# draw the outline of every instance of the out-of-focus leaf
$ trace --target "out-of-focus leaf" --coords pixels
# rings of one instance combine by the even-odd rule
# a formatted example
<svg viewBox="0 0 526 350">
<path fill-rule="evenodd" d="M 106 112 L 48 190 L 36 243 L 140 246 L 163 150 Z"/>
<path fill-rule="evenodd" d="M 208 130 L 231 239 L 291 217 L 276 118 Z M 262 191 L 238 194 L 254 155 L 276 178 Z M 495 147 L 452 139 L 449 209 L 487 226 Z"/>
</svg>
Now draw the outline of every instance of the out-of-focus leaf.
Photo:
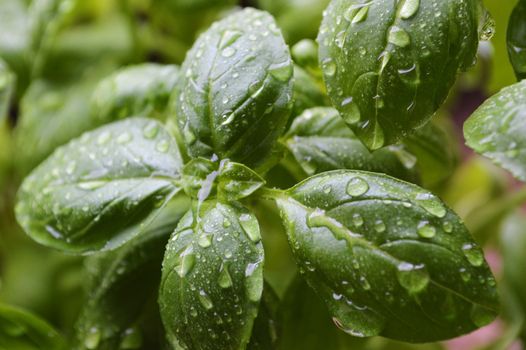
<svg viewBox="0 0 526 350">
<path fill-rule="evenodd" d="M 224 8 L 235 4 L 238 2 L 235 0 L 163 0 L 170 7 L 175 11 L 182 12 L 188 12 L 197 11 L 205 9 L 216 8 Z"/>
<path fill-rule="evenodd" d="M 4 61 L 0 57 L 0 124 L 6 123 L 5 122 L 6 117 L 9 112 L 11 101 L 15 88 L 15 84 L 16 78 Z"/>
<path fill-rule="evenodd" d="M 81 315 L 76 326 L 76 340 L 78 349 L 96 349 L 100 350 L 129 349 L 142 349 L 142 334 L 138 322 L 149 299 L 156 296 L 159 285 L 161 273 L 161 266 L 166 244 L 170 235 L 175 229 L 179 220 L 190 206 L 187 198 L 178 196 L 170 202 L 142 235 L 115 251 L 92 256 L 87 259 L 86 264 L 89 274 L 89 293 Z"/>
<path fill-rule="evenodd" d="M 510 17 L 507 34 L 508 54 L 518 80 L 525 79 L 526 77 L 526 0 L 519 0 Z"/>
<path fill-rule="evenodd" d="M 330 101 L 325 91 L 325 87 L 302 68 L 296 65 L 294 67 L 294 105 L 292 113 L 293 118 L 300 115 L 305 109 L 322 106 L 330 106 Z"/>
<path fill-rule="evenodd" d="M 322 73 L 320 68 L 318 64 L 318 46 L 316 42 L 312 40 L 308 39 L 303 39 L 297 43 L 291 48 L 291 52 L 294 62 L 299 66 L 305 70 L 314 77 L 321 81 L 322 81 Z"/>
<path fill-rule="evenodd" d="M 451 338 L 464 334 L 490 323 L 497 315 L 498 303 L 495 281 L 480 249 L 469 234 L 461 219 L 432 194 L 416 186 L 384 175 L 355 171 L 335 171 L 312 177 L 289 190 L 275 195 L 280 208 L 291 246 L 300 268 L 310 285 L 325 302 L 339 327 L 350 334 L 363 337 L 377 335 L 408 342 L 428 342 Z"/>
<path fill-rule="evenodd" d="M 166 108 L 171 94 L 179 76 L 179 70 L 177 66 L 171 65 L 161 65 L 148 63 L 124 68 L 114 73 L 100 82 L 93 93 L 91 101 L 93 118 L 97 120 L 97 124 L 102 124 L 131 116 L 139 116 L 156 118 L 161 120 L 166 118 Z"/>
<path fill-rule="evenodd" d="M 16 211 L 18 221 L 29 236 L 41 244 L 71 252 L 84 253 L 116 249 L 142 232 L 159 211 L 180 189 L 175 183 L 182 167 L 182 161 L 175 141 L 158 121 L 142 118 L 130 118 L 89 132 L 58 149 L 26 178 L 20 190 Z"/>
<path fill-rule="evenodd" d="M 464 125 L 464 133 L 467 145 L 480 154 L 488 158 L 498 165 L 509 171 L 519 180 L 526 181 L 526 80 L 505 88 L 495 95 L 491 97 L 471 115 Z"/>
<path fill-rule="evenodd" d="M 271 153 L 274 142 L 284 130 L 292 108 L 293 66 L 289 51 L 272 17 L 267 13 L 252 9 L 247 9 L 235 13 L 216 23 L 208 30 L 200 36 L 189 53 L 182 67 L 181 78 L 174 97 L 177 121 L 190 155 L 210 158 L 214 153 L 221 159 L 228 159 L 254 167 L 262 165 Z"/>
<path fill-rule="evenodd" d="M 27 8 L 26 1 L 22 0 L 2 0 L 0 3 L 0 57 L 6 61 L 17 76 L 19 83 L 17 89 L 27 85 L 29 77 L 29 59 L 27 53 L 29 49 L 29 21 L 27 13 Z"/>
<path fill-rule="evenodd" d="M 297 162 L 308 176 L 331 170 L 343 169 L 364 170 L 388 174 L 392 176 L 414 182 L 417 178 L 415 166 L 416 158 L 411 154 L 404 150 L 402 146 L 393 146 L 370 152 L 346 125 L 338 112 L 332 108 L 314 108 L 305 111 L 301 116 L 296 119 L 283 141 Z"/>
<path fill-rule="evenodd" d="M 278 24 L 282 29 L 287 42 L 291 43 L 295 43 L 300 40 L 306 38 L 314 39 L 318 31 L 320 23 L 322 19 L 322 12 L 327 6 L 330 0 L 257 0 L 260 7 L 275 16 Z"/>
<path fill-rule="evenodd" d="M 428 121 L 444 101 L 457 77 L 459 71 L 472 65 L 477 52 L 478 42 L 478 0 L 459 1 L 455 0 L 429 1 L 396 1 L 386 0 L 369 2 L 341 0 L 332 0 L 325 13 L 318 39 L 320 50 L 319 60 L 323 70 L 328 93 L 334 105 L 340 112 L 346 122 L 369 149 L 376 149 L 395 143 Z"/>
<path fill-rule="evenodd" d="M 237 203 L 226 204 L 212 201 L 197 204 L 195 209 L 189 211 L 181 221 L 169 242 L 163 264 L 163 272 L 159 296 L 160 309 L 168 339 L 172 345 L 177 344 L 188 350 L 245 349 L 250 339 L 254 322 L 257 315 L 263 288 L 263 263 L 264 257 L 258 223 L 254 215 Z"/>
<path fill-rule="evenodd" d="M 0 349 L 3 350 L 65 350 L 66 346 L 64 341 L 57 331 L 44 321 L 32 314 L 28 312 L 8 305 L 0 304 Z"/>
</svg>

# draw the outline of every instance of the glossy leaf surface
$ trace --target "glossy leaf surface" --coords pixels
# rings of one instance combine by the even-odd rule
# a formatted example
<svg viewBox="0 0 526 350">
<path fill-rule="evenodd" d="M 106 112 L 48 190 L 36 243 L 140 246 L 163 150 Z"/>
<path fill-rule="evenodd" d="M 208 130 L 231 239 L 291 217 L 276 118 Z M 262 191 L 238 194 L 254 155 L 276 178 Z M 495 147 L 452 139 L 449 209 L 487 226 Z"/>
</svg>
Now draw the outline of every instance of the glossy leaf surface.
<svg viewBox="0 0 526 350">
<path fill-rule="evenodd" d="M 293 67 L 289 51 L 272 17 L 264 12 L 252 9 L 245 9 L 217 22 L 197 40 L 182 66 L 182 74 L 174 101 L 179 126 L 190 155 L 208 157 L 216 154 L 222 159 L 229 159 L 252 166 L 259 165 L 270 152 L 274 142 L 283 131 L 292 107 Z"/>
<path fill-rule="evenodd" d="M 169 98 L 177 82 L 179 75 L 179 67 L 172 65 L 161 65 L 149 63 L 124 68 L 114 73 L 99 83 L 94 92 L 91 100 L 92 110 L 95 119 L 100 120 L 101 124 L 132 116 L 140 116 L 164 119 Z"/>
<path fill-rule="evenodd" d="M 421 0 L 391 1 L 333 0 L 328 8 L 320 29 L 318 40 L 320 47 L 320 60 L 328 92 L 334 105 L 341 113 L 346 123 L 352 127 L 358 137 L 371 149 L 377 149 L 385 145 L 392 144 L 429 120 L 445 99 L 460 70 L 472 65 L 478 45 L 478 0 L 445 0 L 441 1 Z"/>
<path fill-rule="evenodd" d="M 175 141 L 157 121 L 140 118 L 131 118 L 89 132 L 58 149 L 26 178 L 21 188 L 16 212 L 19 223 L 34 240 L 48 246 L 78 253 L 114 249 L 137 235 L 164 203 L 180 189 L 173 182 L 178 177 L 182 163 Z"/>
<path fill-rule="evenodd" d="M 205 349 L 245 349 L 250 339 L 253 325 L 256 317 L 263 288 L 263 249 L 257 219 L 247 210 L 236 204 L 225 204 L 213 201 L 209 201 L 198 205 L 199 214 L 189 211 L 182 220 L 168 244 L 163 264 L 163 273 L 159 296 L 161 312 L 168 338 L 172 345 L 176 343 L 186 349 L 198 350 Z"/>
<path fill-rule="evenodd" d="M 416 158 L 399 146 L 394 146 L 371 152 L 362 144 L 345 124 L 336 110 L 332 108 L 320 108 L 307 109 L 302 115 L 295 120 L 285 139 L 285 144 L 305 173 L 309 176 L 330 170 L 345 169 L 363 170 L 384 173 L 406 180 L 415 181 L 417 177 L 415 167 Z"/>
<path fill-rule="evenodd" d="M 519 0 L 510 17 L 507 34 L 508 54 L 518 80 L 525 79 L 526 77 L 526 1 L 522 0 Z"/>
<path fill-rule="evenodd" d="M 467 333 L 492 321 L 497 313 L 497 297 L 494 279 L 484 259 L 483 253 L 473 240 L 459 218 L 432 194 L 416 186 L 384 175 L 355 171 L 334 171 L 315 176 L 297 185 L 277 198 L 292 249 L 300 268 L 310 285 L 325 302 L 339 327 L 349 334 L 361 337 L 378 335 L 409 342 L 428 342 L 451 338 Z"/>
<path fill-rule="evenodd" d="M 526 182 L 526 80 L 505 88 L 495 95 L 491 97 L 471 115 L 464 125 L 464 133 L 467 145 L 480 154 L 490 159 L 495 163 L 511 172 L 516 178 Z"/>
</svg>

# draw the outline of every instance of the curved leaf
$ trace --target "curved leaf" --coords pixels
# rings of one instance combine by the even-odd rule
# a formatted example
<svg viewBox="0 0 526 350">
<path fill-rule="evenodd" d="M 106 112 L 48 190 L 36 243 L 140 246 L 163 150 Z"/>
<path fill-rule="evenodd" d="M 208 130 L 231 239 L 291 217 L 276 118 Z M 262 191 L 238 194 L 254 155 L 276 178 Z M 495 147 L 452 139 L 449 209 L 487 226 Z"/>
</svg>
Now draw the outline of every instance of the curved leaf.
<svg viewBox="0 0 526 350">
<path fill-rule="evenodd" d="M 156 213 L 179 189 L 174 183 L 179 173 L 182 163 L 176 143 L 159 122 L 142 118 L 130 118 L 89 132 L 58 149 L 26 178 L 20 190 L 16 212 L 18 221 L 29 235 L 40 244 L 72 252 L 83 253 L 94 251 L 115 249 L 141 232 L 148 222 Z"/>
<path fill-rule="evenodd" d="M 519 0 L 510 17 L 507 33 L 508 54 L 518 80 L 526 79 L 526 0 Z"/>
<path fill-rule="evenodd" d="M 0 349 L 21 350 L 38 350 L 42 349 L 51 350 L 65 350 L 66 346 L 64 341 L 60 335 L 47 323 L 34 315 L 20 309 L 10 306 L 4 304 L 0 304 Z"/>
<path fill-rule="evenodd" d="M 519 180 L 526 182 L 526 80 L 503 89 L 498 93 L 487 100 L 482 106 L 478 108 L 464 124 L 464 133 L 467 145 L 480 154 L 490 159 L 498 165 L 509 171 Z"/>
<path fill-rule="evenodd" d="M 384 173 L 414 182 L 417 178 L 415 167 L 416 158 L 404 150 L 402 146 L 394 146 L 371 152 L 362 144 L 345 124 L 336 110 L 332 108 L 324 108 L 320 107 L 307 110 L 295 120 L 284 141 L 286 146 L 306 174 L 311 175 L 331 170 L 344 169 L 363 170 Z"/>
<path fill-rule="evenodd" d="M 277 314 L 279 305 L 279 298 L 269 284 L 265 282 L 259 309 L 258 314 L 255 320 L 251 338 L 247 348 L 249 350 L 271 350 L 276 348 L 276 342 L 280 335 L 280 327 Z"/>
<path fill-rule="evenodd" d="M 194 157 L 202 156 L 208 158 L 216 154 L 222 159 L 229 159 L 252 166 L 259 165 L 270 152 L 274 142 L 284 129 L 292 106 L 293 67 L 289 51 L 272 17 L 266 13 L 252 9 L 246 9 L 217 22 L 197 40 L 182 66 L 182 76 L 174 99 L 178 123 L 190 154 Z"/>
<path fill-rule="evenodd" d="M 230 6 L 235 4 L 237 2 L 234 0 L 167 0 L 165 1 L 174 11 L 181 12 L 189 12 L 206 9 L 214 8 L 218 8 Z"/>
<path fill-rule="evenodd" d="M 178 196 L 166 206 L 145 233 L 117 250 L 89 257 L 85 263 L 89 273 L 89 295 L 76 325 L 76 340 L 78 349 L 90 349 L 107 350 L 133 348 L 137 348 L 141 347 L 142 335 L 141 331 L 136 325 L 148 300 L 156 295 L 161 277 L 161 266 L 166 244 L 178 221 L 185 213 L 189 203 L 186 197 Z M 134 343 L 134 347 L 129 344 Z"/>
<path fill-rule="evenodd" d="M 294 105 L 292 113 L 293 118 L 299 115 L 306 109 L 321 106 L 330 106 L 330 101 L 324 90 L 324 88 L 307 72 L 302 68 L 296 65 L 294 67 Z"/>
<path fill-rule="evenodd" d="M 11 102 L 11 99 L 15 89 L 15 81 L 16 77 L 9 69 L 5 63 L 0 57 L 0 124 L 3 123 L 7 115 L 8 115 Z"/>
<path fill-rule="evenodd" d="M 496 315 L 497 301 L 495 282 L 483 255 L 456 214 L 444 206 L 440 200 L 430 193 L 415 186 L 384 175 L 355 171 L 335 171 L 311 177 L 276 198 L 288 232 L 290 244 L 305 278 L 327 305 L 337 325 L 350 334 L 363 337 L 377 335 L 409 342 L 427 342 L 451 338 L 471 331 L 492 321 Z"/>
<path fill-rule="evenodd" d="M 159 300 L 164 325 L 170 342 L 191 350 L 210 349 L 245 349 L 250 338 L 253 324 L 257 314 L 263 286 L 263 249 L 260 239 L 258 223 L 254 215 L 236 204 L 225 204 L 211 201 L 198 204 L 198 214 L 191 211 L 183 218 L 168 245 L 163 264 L 163 272 Z"/>
<path fill-rule="evenodd" d="M 146 116 L 161 119 L 165 119 L 165 111 L 170 96 L 177 82 L 179 75 L 179 68 L 174 65 L 161 65 L 148 63 L 124 68 L 114 73 L 100 82 L 96 88 L 91 98 L 92 112 L 95 119 L 100 120 L 99 124 L 102 124 L 131 116 Z"/>
<path fill-rule="evenodd" d="M 392 144 L 429 120 L 445 99 L 460 69 L 470 66 L 474 60 L 478 45 L 478 0 L 444 0 L 440 1 L 414 0 L 397 1 L 389 0 L 368 1 L 364 0 L 333 0 L 327 9 L 318 38 L 320 49 L 320 63 L 323 70 L 328 93 L 333 103 L 356 134 L 370 149 L 377 149 L 385 145 Z"/>
</svg>

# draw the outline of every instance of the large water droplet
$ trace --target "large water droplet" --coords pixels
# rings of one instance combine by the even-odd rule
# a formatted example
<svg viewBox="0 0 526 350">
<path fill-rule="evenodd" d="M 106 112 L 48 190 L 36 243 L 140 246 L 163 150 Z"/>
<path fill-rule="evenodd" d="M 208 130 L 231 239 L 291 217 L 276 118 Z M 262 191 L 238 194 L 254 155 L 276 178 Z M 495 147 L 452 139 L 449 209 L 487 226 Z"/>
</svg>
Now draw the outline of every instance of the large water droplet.
<svg viewBox="0 0 526 350">
<path fill-rule="evenodd" d="M 120 144 L 125 144 L 131 141 L 132 140 L 132 136 L 129 132 L 125 132 L 118 136 L 117 141 Z"/>
<path fill-rule="evenodd" d="M 103 187 L 108 182 L 102 181 L 91 181 L 87 182 L 83 182 L 79 184 L 78 185 L 79 188 L 83 190 L 94 190 Z"/>
<path fill-rule="evenodd" d="M 367 17 L 369 9 L 369 4 L 367 3 L 365 4 L 355 4 L 350 6 L 344 13 L 344 18 L 352 24 L 360 23 L 360 22 L 364 21 Z"/>
<path fill-rule="evenodd" d="M 226 58 L 232 57 L 236 52 L 236 50 L 232 47 L 226 47 L 226 48 L 222 50 L 221 55 Z"/>
<path fill-rule="evenodd" d="M 162 140 L 158 142 L 156 146 L 156 150 L 161 153 L 165 153 L 168 151 L 169 147 L 169 142 L 166 140 Z"/>
<path fill-rule="evenodd" d="M 354 213 L 352 217 L 352 221 L 355 227 L 361 227 L 364 223 L 363 217 L 358 213 Z"/>
<path fill-rule="evenodd" d="M 393 26 L 390 30 L 388 36 L 388 42 L 395 45 L 403 48 L 404 47 L 408 46 L 410 43 L 410 37 L 408 33 L 403 29 L 397 26 Z"/>
<path fill-rule="evenodd" d="M 446 215 L 447 211 L 443 204 L 433 195 L 428 193 L 419 193 L 415 199 L 418 205 L 419 205 L 423 208 L 429 213 L 437 217 L 442 218 Z"/>
<path fill-rule="evenodd" d="M 106 143 L 110 140 L 111 136 L 111 133 L 108 131 L 104 131 L 99 135 L 97 139 L 97 143 L 100 145 L 102 145 Z"/>
<path fill-rule="evenodd" d="M 361 113 L 359 108 L 357 104 L 353 102 L 353 97 L 348 97 L 343 100 L 341 104 L 341 112 L 345 122 L 348 124 L 352 125 L 358 123 L 361 119 Z"/>
<path fill-rule="evenodd" d="M 471 318 L 474 324 L 478 327 L 482 327 L 490 323 L 494 320 L 496 316 L 496 312 L 479 305 L 474 305 L 471 311 Z"/>
<path fill-rule="evenodd" d="M 257 220 L 254 215 L 248 214 L 242 214 L 239 218 L 239 220 L 240 224 L 250 240 L 256 243 L 260 241 L 261 239 L 260 230 L 259 225 Z"/>
<path fill-rule="evenodd" d="M 386 226 L 384 222 L 381 220 L 377 220 L 374 225 L 374 228 L 376 232 L 381 233 L 385 231 L 386 230 Z"/>
<path fill-rule="evenodd" d="M 129 328 L 124 332 L 122 340 L 119 349 L 125 350 L 126 349 L 137 349 L 141 348 L 143 341 L 141 332 L 138 329 L 134 328 Z"/>
<path fill-rule="evenodd" d="M 346 189 L 347 193 L 351 196 L 355 197 L 360 196 L 364 194 L 369 190 L 369 186 L 367 182 L 363 179 L 359 177 L 353 177 L 349 182 Z"/>
<path fill-rule="evenodd" d="M 231 287 L 233 284 L 231 276 L 228 270 L 228 269 L 227 265 L 223 265 L 221 268 L 218 279 L 218 283 L 220 287 L 225 289 Z"/>
<path fill-rule="evenodd" d="M 453 226 L 451 222 L 449 221 L 444 221 L 442 227 L 443 225 L 443 230 L 447 233 L 451 233 L 453 230 Z"/>
<path fill-rule="evenodd" d="M 336 64 L 331 58 L 324 60 L 322 63 L 322 69 L 326 76 L 331 77 L 335 75 L 337 69 Z"/>
<path fill-rule="evenodd" d="M 191 271 L 195 264 L 195 255 L 193 251 L 193 249 L 190 245 L 179 257 L 179 259 L 175 269 L 178 275 L 182 278 L 183 278 Z"/>
<path fill-rule="evenodd" d="M 212 309 L 213 307 L 213 303 L 209 296 L 208 296 L 204 290 L 200 290 L 198 294 L 198 297 L 199 301 L 204 308 L 208 310 Z"/>
<path fill-rule="evenodd" d="M 286 61 L 286 62 L 278 64 L 274 64 L 269 67 L 269 74 L 278 80 L 284 82 L 286 82 L 290 80 L 293 74 L 293 66 L 291 62 L 290 61 Z"/>
<path fill-rule="evenodd" d="M 88 349 L 92 350 L 93 349 L 97 349 L 101 339 L 101 333 L 99 329 L 95 327 L 92 327 L 89 331 L 85 338 L 84 342 L 84 346 Z"/>
<path fill-rule="evenodd" d="M 426 238 L 431 238 L 435 236 L 436 234 L 436 228 L 433 226 L 427 221 L 422 221 L 418 224 L 417 231 L 418 233 L 421 237 Z"/>
<path fill-rule="evenodd" d="M 484 261 L 483 253 L 482 252 L 476 245 L 469 243 L 462 245 L 462 248 L 463 252 L 469 263 L 473 266 L 477 266 L 477 267 L 482 265 Z"/>
<path fill-rule="evenodd" d="M 248 298 L 253 302 L 258 302 L 261 297 L 263 289 L 263 279 L 261 271 L 262 271 L 262 265 L 260 261 L 248 264 L 245 271 L 245 285 Z"/>
<path fill-rule="evenodd" d="M 397 277 L 399 282 L 409 293 L 414 294 L 418 293 L 424 290 L 427 286 L 430 280 L 429 275 L 424 265 L 414 265 L 410 263 L 404 262 L 398 265 Z"/>
<path fill-rule="evenodd" d="M 157 123 L 155 122 L 151 122 L 147 124 L 144 129 L 143 132 L 144 137 L 148 139 L 152 139 L 155 138 L 158 133 L 159 129 L 159 127 Z"/>
<path fill-rule="evenodd" d="M 198 243 L 202 248 L 206 248 L 212 245 L 212 235 L 205 234 L 201 234 L 198 238 Z"/>
<path fill-rule="evenodd" d="M 415 15 L 417 12 L 419 8 L 420 4 L 420 0 L 402 0 L 403 2 L 400 12 L 400 17 L 403 19 L 408 19 Z"/>
</svg>

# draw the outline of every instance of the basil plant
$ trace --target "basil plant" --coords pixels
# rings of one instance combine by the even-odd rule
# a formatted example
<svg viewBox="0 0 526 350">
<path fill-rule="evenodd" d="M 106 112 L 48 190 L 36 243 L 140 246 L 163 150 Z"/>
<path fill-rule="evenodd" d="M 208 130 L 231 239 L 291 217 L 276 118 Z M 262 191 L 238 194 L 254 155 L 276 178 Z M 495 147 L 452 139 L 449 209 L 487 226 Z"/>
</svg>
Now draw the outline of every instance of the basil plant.
<svg viewBox="0 0 526 350">
<path fill-rule="evenodd" d="M 429 121 L 445 100 L 460 72 L 474 65 L 483 18 L 479 0 L 331 0 L 324 14 L 316 42 L 306 38 L 291 49 L 271 13 L 249 7 L 221 13 L 215 22 L 201 31 L 181 66 L 150 64 L 126 68 L 103 79 L 93 93 L 91 120 L 80 134 L 58 147 L 24 179 L 17 196 L 16 219 L 29 237 L 44 246 L 84 257 L 89 296 L 79 315 L 69 349 L 175 349 L 204 350 L 288 349 L 296 311 L 334 323 L 329 328 L 301 329 L 296 337 L 330 334 L 328 343 L 341 336 L 348 348 L 365 346 L 361 338 L 380 337 L 408 343 L 430 343 L 458 337 L 491 323 L 500 312 L 496 283 L 483 252 L 460 217 L 430 189 L 450 174 L 455 155 L 448 153 L 448 135 L 438 123 Z M 524 125 L 526 86 L 522 81 L 486 103 L 466 124 L 467 143 L 525 181 Z M 289 271 L 275 270 L 276 240 L 286 238 L 295 266 Z M 273 287 L 287 278 L 291 286 L 304 286 L 283 300 Z M 197 1 L 194 9 L 225 6 L 232 1 Z M 192 9 L 192 1 L 174 1 L 174 8 Z M 515 44 L 523 22 L 510 30 L 510 38 Z M 162 339 L 153 346 L 147 341 L 156 335 Z M 63 348 L 46 340 L 47 349 Z M 299 294 L 313 293 L 309 301 Z"/>
</svg>

